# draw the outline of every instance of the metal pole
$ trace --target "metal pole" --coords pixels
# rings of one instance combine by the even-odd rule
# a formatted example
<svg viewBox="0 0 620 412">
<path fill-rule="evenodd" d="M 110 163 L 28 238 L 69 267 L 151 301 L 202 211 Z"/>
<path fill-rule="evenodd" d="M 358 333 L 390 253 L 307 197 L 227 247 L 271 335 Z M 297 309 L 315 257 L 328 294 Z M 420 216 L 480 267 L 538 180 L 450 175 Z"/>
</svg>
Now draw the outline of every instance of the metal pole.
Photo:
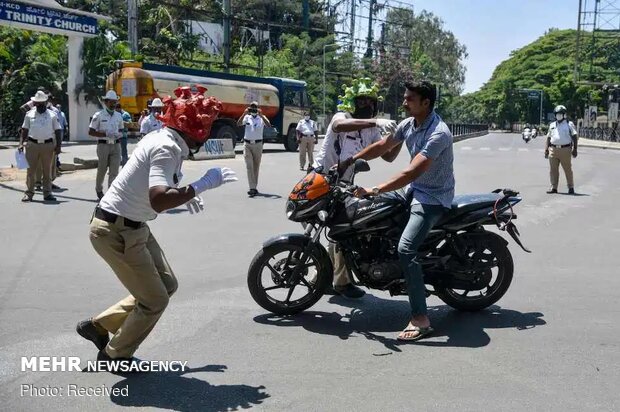
<svg viewBox="0 0 620 412">
<path fill-rule="evenodd" d="M 353 52 L 354 47 L 355 35 L 356 12 L 356 0 L 352 0 L 351 9 L 351 29 L 350 38 L 351 44 L 349 47 L 349 51 Z"/>
<path fill-rule="evenodd" d="M 323 45 L 323 74 L 322 78 L 323 88 L 323 122 L 325 121 L 326 105 L 326 93 L 325 89 L 326 85 L 326 69 L 325 50 L 327 45 Z"/>
<path fill-rule="evenodd" d="M 543 90 L 540 90 L 540 120 L 539 127 L 542 126 L 543 120 Z"/>
<path fill-rule="evenodd" d="M 224 52 L 224 72 L 228 73 L 230 65 L 230 50 L 231 46 L 230 37 L 231 26 L 230 22 L 231 6 L 231 0 L 223 0 L 224 22 L 223 28 L 224 34 L 223 44 Z"/>
<path fill-rule="evenodd" d="M 128 34 L 128 40 L 130 47 L 132 58 L 134 58 L 138 52 L 138 46 L 137 23 L 138 18 L 137 13 L 137 0 L 127 0 L 127 4 Z"/>
<path fill-rule="evenodd" d="M 579 0 L 578 21 L 577 33 L 576 38 L 576 53 L 575 57 L 574 76 L 574 81 L 576 84 L 579 80 L 579 76 L 580 54 L 580 40 L 581 30 L 582 0 Z"/>
</svg>

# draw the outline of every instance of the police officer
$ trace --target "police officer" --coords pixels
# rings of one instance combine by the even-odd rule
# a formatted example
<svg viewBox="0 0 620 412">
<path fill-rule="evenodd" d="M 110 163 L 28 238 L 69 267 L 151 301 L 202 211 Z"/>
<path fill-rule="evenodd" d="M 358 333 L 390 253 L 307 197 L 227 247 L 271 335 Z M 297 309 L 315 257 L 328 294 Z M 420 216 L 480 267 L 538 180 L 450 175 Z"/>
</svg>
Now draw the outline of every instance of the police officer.
<svg viewBox="0 0 620 412">
<path fill-rule="evenodd" d="M 296 128 L 297 140 L 299 147 L 300 170 L 306 170 L 306 156 L 308 159 L 308 169 L 311 169 L 313 162 L 313 152 L 315 143 L 318 137 L 318 128 L 315 122 L 310 118 L 310 114 L 308 112 L 304 112 L 304 116 L 298 123 Z"/>
<path fill-rule="evenodd" d="M 340 96 L 342 102 L 337 108 L 341 111 L 334 115 L 327 129 L 324 141 L 316 157 L 314 164 L 315 169 L 320 168 L 325 171 L 350 159 L 365 148 L 382 139 L 382 132 L 390 133 L 396 130 L 396 121 L 375 118 L 378 112 L 378 85 L 374 84 L 369 78 L 355 79 L 351 87 L 346 88 L 345 96 Z M 333 242 L 329 242 L 328 250 L 334 266 L 334 292 L 349 298 L 360 298 L 365 294 L 363 290 L 352 284 L 351 277 L 342 253 Z M 353 166 L 349 165 L 343 170 L 341 175 L 343 180 L 350 181 L 353 173 Z M 393 161 L 400 149 L 400 145 L 397 151 L 386 153 L 381 157 L 387 161 Z"/>
<path fill-rule="evenodd" d="M 98 359 L 106 364 L 131 361 L 131 357 L 156 324 L 177 288 L 177 280 L 162 250 L 145 222 L 156 218 L 157 214 L 185 203 L 190 210 L 197 212 L 202 210 L 201 193 L 237 179 L 233 171 L 225 167 L 209 169 L 200 179 L 186 186 L 179 185 L 183 160 L 189 157 L 191 151 L 200 147 L 208 138 L 212 124 L 221 109 L 221 103 L 215 99 L 202 96 L 206 88 L 200 86 L 195 94 L 188 87 L 175 89 L 177 100 L 166 99 L 166 112 L 163 118 L 165 127 L 139 142 L 127 164 L 96 207 L 90 226 L 90 240 L 97 253 L 108 263 L 130 295 L 96 316 L 79 322 L 76 329 L 79 335 L 95 344 L 99 350 Z"/>
<path fill-rule="evenodd" d="M 262 157 L 263 145 L 263 131 L 265 126 L 271 127 L 269 119 L 264 115 L 258 106 L 258 102 L 253 101 L 240 117 L 237 122 L 237 126 L 245 126 L 244 137 L 244 157 L 249 185 L 249 189 L 247 193 L 251 198 L 258 194 L 257 186 L 260 166 Z"/>
<path fill-rule="evenodd" d="M 97 113 L 92 117 L 89 128 L 89 135 L 97 138 L 97 149 L 98 165 L 95 189 L 98 199 L 103 198 L 103 182 L 106 172 L 108 173 L 108 187 L 111 186 L 119 171 L 121 160 L 121 149 L 120 140 L 122 136 L 124 125 L 123 119 L 121 114 L 114 109 L 119 99 L 117 95 L 113 90 L 109 90 L 103 98 L 105 108 Z"/>
<path fill-rule="evenodd" d="M 551 188 L 546 192 L 549 194 L 557 193 L 559 178 L 559 166 L 561 165 L 564 171 L 566 177 L 569 194 L 575 194 L 572 166 L 572 158 L 576 158 L 578 153 L 577 150 L 578 139 L 576 129 L 573 123 L 568 120 L 566 116 L 567 108 L 562 105 L 557 105 L 554 110 L 556 121 L 552 122 L 549 127 L 544 155 L 549 159 Z"/>
<path fill-rule="evenodd" d="M 141 122 L 140 127 L 140 133 L 142 137 L 149 133 L 153 131 L 159 130 L 163 127 L 163 123 L 158 117 L 161 113 L 163 106 L 164 106 L 162 100 L 159 98 L 154 98 L 149 107 L 149 115 L 144 117 Z"/>
<path fill-rule="evenodd" d="M 52 169 L 55 156 L 60 153 L 61 137 L 61 127 L 55 113 L 48 109 L 48 95 L 44 92 L 39 90 L 31 99 L 34 107 L 26 113 L 22 126 L 18 150 L 23 153 L 24 147 L 24 142 L 27 141 L 26 156 L 29 166 L 27 172 L 27 189 L 21 201 L 26 202 L 31 201 L 34 194 L 35 179 L 37 168 L 41 166 L 42 174 L 42 186 L 44 201 L 55 201 L 56 199 L 52 194 Z"/>
</svg>

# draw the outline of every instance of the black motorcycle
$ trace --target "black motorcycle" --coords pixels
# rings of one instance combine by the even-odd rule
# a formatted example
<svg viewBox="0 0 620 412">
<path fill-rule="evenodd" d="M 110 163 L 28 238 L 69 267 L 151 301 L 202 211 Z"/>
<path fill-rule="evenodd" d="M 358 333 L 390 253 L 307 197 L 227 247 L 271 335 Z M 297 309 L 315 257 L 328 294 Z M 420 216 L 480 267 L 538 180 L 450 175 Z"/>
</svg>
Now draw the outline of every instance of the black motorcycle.
<svg viewBox="0 0 620 412">
<path fill-rule="evenodd" d="M 332 283 L 333 271 L 331 260 L 321 241 L 323 235 L 342 251 L 347 266 L 357 279 L 356 284 L 373 289 L 386 290 L 392 295 L 406 295 L 406 285 L 398 258 L 397 248 L 401 234 L 409 219 L 411 193 L 397 191 L 360 199 L 352 196 L 357 186 L 341 181 L 335 169 L 323 174 L 315 170 L 301 180 L 292 191 L 286 204 L 286 216 L 291 220 L 305 225 L 305 233 L 282 234 L 266 241 L 251 263 L 248 273 L 248 286 L 253 299 L 263 308 L 277 315 L 291 315 L 307 309 L 316 303 Z M 505 239 L 494 232 L 486 230 L 485 226 L 495 226 L 509 234 L 522 249 L 529 253 L 519 239 L 519 233 L 513 221 L 517 217 L 512 208 L 522 200 L 514 190 L 498 189 L 491 193 L 456 196 L 451 208 L 431 231 L 419 251 L 418 259 L 422 266 L 428 295 L 433 294 L 455 309 L 466 311 L 477 311 L 494 304 L 506 293 L 513 276 L 513 260 Z M 357 160 L 354 166 L 355 173 L 371 170 L 366 160 Z"/>
</svg>

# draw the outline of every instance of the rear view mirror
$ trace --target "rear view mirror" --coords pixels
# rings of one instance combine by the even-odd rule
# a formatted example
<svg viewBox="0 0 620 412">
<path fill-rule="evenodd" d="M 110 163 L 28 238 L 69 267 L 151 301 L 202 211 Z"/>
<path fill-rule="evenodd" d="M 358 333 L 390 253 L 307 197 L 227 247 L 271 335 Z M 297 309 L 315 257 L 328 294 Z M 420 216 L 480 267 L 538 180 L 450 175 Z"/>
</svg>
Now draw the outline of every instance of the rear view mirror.
<svg viewBox="0 0 620 412">
<path fill-rule="evenodd" d="M 370 167 L 367 161 L 362 159 L 357 159 L 354 164 L 354 173 L 370 171 Z"/>
</svg>

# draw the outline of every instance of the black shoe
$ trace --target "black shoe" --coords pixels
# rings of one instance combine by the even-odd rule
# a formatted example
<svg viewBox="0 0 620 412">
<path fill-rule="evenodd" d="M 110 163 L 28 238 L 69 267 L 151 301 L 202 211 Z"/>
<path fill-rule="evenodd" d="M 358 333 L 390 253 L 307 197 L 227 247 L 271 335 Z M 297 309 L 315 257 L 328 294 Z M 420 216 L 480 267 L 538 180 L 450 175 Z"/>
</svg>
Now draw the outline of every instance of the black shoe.
<svg viewBox="0 0 620 412">
<path fill-rule="evenodd" d="M 334 289 L 335 293 L 344 297 L 353 299 L 357 299 L 362 297 L 366 294 L 362 289 L 350 283 L 343 286 L 335 286 Z"/>
<path fill-rule="evenodd" d="M 99 200 L 101 200 L 104 195 L 104 193 L 102 192 L 96 192 L 98 199 Z"/>
<path fill-rule="evenodd" d="M 52 195 L 49 195 L 45 196 L 43 200 L 46 201 L 50 202 L 54 202 L 57 201 L 56 197 L 55 197 Z"/>
<path fill-rule="evenodd" d="M 52 184 L 52 190 L 56 191 L 60 191 L 64 189 L 58 186 L 59 185 Z"/>
<path fill-rule="evenodd" d="M 552 188 L 550 189 L 545 193 L 550 194 L 555 194 L 557 193 L 557 189 L 556 188 Z"/>
<path fill-rule="evenodd" d="M 99 332 L 93 323 L 92 318 L 81 321 L 77 324 L 76 329 L 77 333 L 84 338 L 94 343 L 98 350 L 102 351 L 105 348 L 109 341 L 108 332 L 104 335 Z"/>
<path fill-rule="evenodd" d="M 31 202 L 32 200 L 32 196 L 28 194 L 26 194 L 22 197 L 21 201 L 24 202 Z"/>
<path fill-rule="evenodd" d="M 35 184 L 35 191 L 42 191 L 42 185 L 40 184 Z"/>
<path fill-rule="evenodd" d="M 250 189 L 248 192 L 249 197 L 253 197 L 257 195 L 258 193 L 259 192 L 255 189 Z"/>
<path fill-rule="evenodd" d="M 574 188 L 569 188 L 568 190 L 568 194 L 573 195 L 575 194 Z"/>
</svg>

